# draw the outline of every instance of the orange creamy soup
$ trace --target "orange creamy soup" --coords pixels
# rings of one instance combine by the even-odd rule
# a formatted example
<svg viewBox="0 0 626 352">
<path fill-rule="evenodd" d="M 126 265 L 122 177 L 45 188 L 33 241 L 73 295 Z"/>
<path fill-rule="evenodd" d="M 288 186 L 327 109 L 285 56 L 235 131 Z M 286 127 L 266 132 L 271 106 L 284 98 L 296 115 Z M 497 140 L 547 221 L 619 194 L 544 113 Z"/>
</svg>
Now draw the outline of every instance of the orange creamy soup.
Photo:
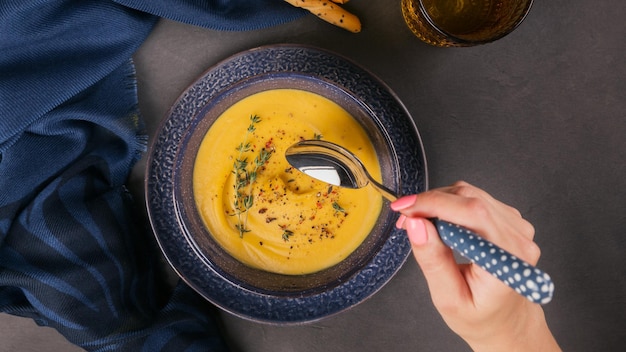
<svg viewBox="0 0 626 352">
<path fill-rule="evenodd" d="M 249 266 L 275 273 L 295 275 L 311 273 L 333 266 L 343 260 L 360 245 L 373 227 L 382 208 L 382 198 L 372 187 L 366 187 L 358 190 L 342 189 L 313 179 L 290 166 L 284 156 L 285 150 L 297 141 L 317 138 L 340 144 L 355 153 L 375 179 L 381 180 L 381 172 L 374 148 L 362 126 L 346 111 L 335 103 L 319 95 L 304 91 L 291 89 L 278 89 L 256 93 L 234 104 L 215 121 L 202 141 L 195 163 L 193 175 L 193 188 L 197 207 L 206 226 L 219 244 L 232 256 Z"/>
</svg>

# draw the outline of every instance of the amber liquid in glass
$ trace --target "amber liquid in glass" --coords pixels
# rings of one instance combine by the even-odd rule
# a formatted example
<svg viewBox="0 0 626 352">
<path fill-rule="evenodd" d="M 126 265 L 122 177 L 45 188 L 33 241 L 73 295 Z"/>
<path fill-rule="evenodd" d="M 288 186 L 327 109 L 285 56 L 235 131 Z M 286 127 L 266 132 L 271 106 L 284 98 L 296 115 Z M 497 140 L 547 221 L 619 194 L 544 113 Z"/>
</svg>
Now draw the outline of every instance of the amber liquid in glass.
<svg viewBox="0 0 626 352">
<path fill-rule="evenodd" d="M 495 10 L 502 7 L 502 1 L 494 0 L 450 0 L 446 1 L 438 0 L 421 0 L 426 11 L 438 27 L 442 30 L 453 35 L 459 36 L 471 34 L 497 21 L 498 15 Z"/>
<path fill-rule="evenodd" d="M 516 27 L 524 17 L 533 0 L 421 0 L 421 10 L 420 6 L 420 0 L 402 0 L 402 8 L 404 17 L 410 29 L 421 39 L 434 45 L 445 46 L 451 46 L 492 41 L 506 34 Z M 433 24 L 437 29 L 433 28 Z"/>
</svg>

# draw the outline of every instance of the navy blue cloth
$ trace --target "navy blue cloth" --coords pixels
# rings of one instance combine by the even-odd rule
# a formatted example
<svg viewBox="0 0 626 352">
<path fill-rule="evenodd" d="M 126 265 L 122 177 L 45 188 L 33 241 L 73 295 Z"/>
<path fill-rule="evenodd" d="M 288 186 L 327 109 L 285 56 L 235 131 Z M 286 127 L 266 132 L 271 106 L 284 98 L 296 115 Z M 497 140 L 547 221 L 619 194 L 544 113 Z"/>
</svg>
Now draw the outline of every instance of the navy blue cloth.
<svg viewBox="0 0 626 352">
<path fill-rule="evenodd" d="M 301 9 L 295 8 L 281 0 L 170 0 L 113 0 L 116 2 L 141 11 L 172 20 L 189 24 L 217 30 L 231 31 L 250 30 L 263 28 L 284 23 L 302 16 L 307 12 Z"/>
<path fill-rule="evenodd" d="M 278 0 L 154 0 L 150 1 L 126 0 L 22 0 L 0 3 L 0 180 L 0 311 L 34 319 L 38 324 L 56 329 L 71 342 L 89 351 L 225 351 L 226 347 L 219 333 L 213 307 L 181 281 L 173 290 L 165 281 L 158 249 L 137 206 L 142 200 L 133 200 L 125 186 L 131 168 L 145 150 L 146 139 L 137 107 L 136 85 L 131 57 L 148 35 L 159 17 L 220 30 L 249 30 L 282 23 L 299 17 L 304 13 Z"/>
</svg>

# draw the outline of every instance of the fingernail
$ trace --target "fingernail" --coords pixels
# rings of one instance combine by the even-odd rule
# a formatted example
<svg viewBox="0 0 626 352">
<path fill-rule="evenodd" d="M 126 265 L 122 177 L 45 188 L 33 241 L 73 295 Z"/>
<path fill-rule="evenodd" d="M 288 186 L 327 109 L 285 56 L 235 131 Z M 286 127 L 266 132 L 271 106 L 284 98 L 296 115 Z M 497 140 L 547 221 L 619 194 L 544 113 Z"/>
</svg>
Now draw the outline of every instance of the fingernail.
<svg viewBox="0 0 626 352">
<path fill-rule="evenodd" d="M 401 214 L 397 221 L 395 225 L 397 229 L 402 229 L 405 221 L 406 220 L 406 216 L 402 214 Z"/>
<path fill-rule="evenodd" d="M 407 218 L 405 222 L 406 224 L 406 229 L 408 237 L 410 241 L 413 245 L 420 246 L 426 244 L 428 240 L 428 235 L 426 229 L 425 222 L 424 224 L 424 219 L 420 218 Z"/>
<path fill-rule="evenodd" d="M 407 208 L 414 204 L 416 200 L 417 196 L 418 195 L 409 195 L 411 196 L 406 196 L 399 199 L 393 202 L 390 206 L 392 210 L 397 211 Z"/>
</svg>

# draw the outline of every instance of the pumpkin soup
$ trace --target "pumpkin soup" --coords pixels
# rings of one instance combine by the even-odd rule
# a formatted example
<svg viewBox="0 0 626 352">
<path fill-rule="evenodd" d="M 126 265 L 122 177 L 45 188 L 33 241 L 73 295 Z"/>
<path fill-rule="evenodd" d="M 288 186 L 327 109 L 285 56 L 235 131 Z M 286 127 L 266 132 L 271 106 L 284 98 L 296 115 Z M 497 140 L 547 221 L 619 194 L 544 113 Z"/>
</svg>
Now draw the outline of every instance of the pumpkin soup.
<svg viewBox="0 0 626 352">
<path fill-rule="evenodd" d="M 367 236 L 375 224 L 382 207 L 382 198 L 373 188 L 343 189 L 315 180 L 290 166 L 284 156 L 285 150 L 294 143 L 306 139 L 323 139 L 343 146 L 357 155 L 375 179 L 381 180 L 381 173 L 375 150 L 362 126 L 346 111 L 331 100 L 310 92 L 292 89 L 277 89 L 262 92 L 249 96 L 229 107 L 212 125 L 201 143 L 195 162 L 193 176 L 193 190 L 198 211 L 205 225 L 216 241 L 232 256 L 249 266 L 275 273 L 294 275 L 313 273 L 339 263 L 358 247 Z"/>
</svg>

